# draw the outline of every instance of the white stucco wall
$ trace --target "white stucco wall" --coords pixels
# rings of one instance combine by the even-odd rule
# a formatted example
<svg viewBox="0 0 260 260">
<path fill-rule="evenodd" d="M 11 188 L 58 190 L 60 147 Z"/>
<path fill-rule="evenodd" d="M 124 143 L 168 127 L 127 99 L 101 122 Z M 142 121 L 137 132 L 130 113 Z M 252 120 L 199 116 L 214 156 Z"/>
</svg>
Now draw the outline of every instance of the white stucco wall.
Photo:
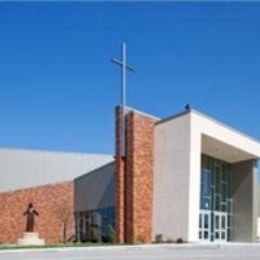
<svg viewBox="0 0 260 260">
<path fill-rule="evenodd" d="M 0 192 L 11 191 L 19 189 L 50 184 L 66 181 L 70 181 L 79 176 L 95 169 L 114 160 L 113 156 L 107 155 L 75 153 L 55 152 L 31 150 L 7 149 L 0 149 Z"/>
<path fill-rule="evenodd" d="M 153 215 L 153 239 L 158 234 L 162 234 L 164 239 L 172 239 L 183 238 L 184 240 L 188 240 L 189 208 L 189 189 L 190 181 L 189 177 L 190 167 L 190 115 L 186 115 L 178 118 L 157 124 L 155 128 L 155 141 L 154 164 L 154 192 Z"/>
</svg>

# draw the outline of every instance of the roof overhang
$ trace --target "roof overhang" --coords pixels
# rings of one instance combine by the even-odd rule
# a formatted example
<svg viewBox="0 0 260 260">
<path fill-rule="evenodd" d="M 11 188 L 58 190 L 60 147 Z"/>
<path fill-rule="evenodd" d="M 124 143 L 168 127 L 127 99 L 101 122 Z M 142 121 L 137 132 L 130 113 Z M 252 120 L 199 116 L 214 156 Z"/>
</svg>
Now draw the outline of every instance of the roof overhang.
<svg viewBox="0 0 260 260">
<path fill-rule="evenodd" d="M 259 158 L 254 154 L 250 153 L 226 143 L 220 141 L 204 134 L 202 134 L 202 144 L 201 150 L 202 148 L 202 153 L 227 162 L 232 163 L 248 160 L 257 159 Z"/>
<path fill-rule="evenodd" d="M 259 140 L 257 140 L 229 126 L 196 111 L 191 111 L 191 136 L 198 136 L 198 133 L 201 137 L 201 152 L 216 158 L 232 163 L 248 160 L 259 159 L 260 157 L 260 144 Z"/>
</svg>

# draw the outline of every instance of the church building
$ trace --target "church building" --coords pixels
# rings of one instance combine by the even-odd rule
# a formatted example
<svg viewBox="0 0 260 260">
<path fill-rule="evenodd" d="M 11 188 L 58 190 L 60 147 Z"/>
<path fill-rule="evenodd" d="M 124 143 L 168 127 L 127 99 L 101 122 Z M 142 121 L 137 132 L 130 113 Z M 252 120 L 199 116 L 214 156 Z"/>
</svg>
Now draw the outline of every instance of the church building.
<svg viewBox="0 0 260 260">
<path fill-rule="evenodd" d="M 109 225 L 115 229 L 118 243 L 149 243 L 158 239 L 175 241 L 179 239 L 189 242 L 250 242 L 257 241 L 260 235 L 260 203 L 259 172 L 258 161 L 260 157 L 260 142 L 253 138 L 198 111 L 188 108 L 182 112 L 167 118 L 159 118 L 128 107 L 117 107 L 115 114 L 115 155 L 88 154 L 10 149 L 0 148 L 0 243 L 15 244 L 25 231 L 26 223 L 24 213 L 29 203 L 33 204 L 39 215 L 35 217 L 35 229 L 47 244 L 57 244 L 65 241 L 84 242 L 91 240 L 91 227 L 99 227 L 101 239 L 106 240 Z"/>
</svg>

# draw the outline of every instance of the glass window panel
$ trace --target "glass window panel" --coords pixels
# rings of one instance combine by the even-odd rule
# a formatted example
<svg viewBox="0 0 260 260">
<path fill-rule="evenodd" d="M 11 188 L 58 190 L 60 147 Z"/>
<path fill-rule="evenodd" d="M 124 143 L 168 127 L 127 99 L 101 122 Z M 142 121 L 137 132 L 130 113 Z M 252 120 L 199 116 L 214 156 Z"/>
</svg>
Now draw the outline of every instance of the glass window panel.
<svg viewBox="0 0 260 260">
<path fill-rule="evenodd" d="M 227 176 L 227 195 L 229 199 L 232 195 L 232 185 L 231 187 L 232 179 L 230 170 L 227 174 L 228 178 Z"/>
<path fill-rule="evenodd" d="M 220 161 L 218 159 L 214 159 L 215 165 L 216 167 L 220 167 Z"/>
<path fill-rule="evenodd" d="M 216 193 L 220 193 L 220 174 L 219 169 L 217 166 L 215 169 L 215 191 Z"/>
<path fill-rule="evenodd" d="M 208 198 L 204 198 L 203 201 L 203 209 L 210 209 L 210 199 Z"/>
<path fill-rule="evenodd" d="M 216 211 L 220 211 L 220 196 L 215 196 L 215 209 Z"/>
<path fill-rule="evenodd" d="M 204 217 L 204 228 L 207 229 L 209 228 L 209 218 L 208 214 L 205 214 Z"/>
<path fill-rule="evenodd" d="M 208 239 L 208 231 L 204 231 L 204 238 L 207 239 Z"/>
<path fill-rule="evenodd" d="M 227 220 L 227 228 L 232 228 L 232 216 L 230 215 L 228 215 Z"/>
<path fill-rule="evenodd" d="M 200 200 L 200 208 L 203 209 L 204 207 L 204 202 L 202 194 L 201 193 Z"/>
<path fill-rule="evenodd" d="M 219 229 L 219 225 L 220 227 L 219 222 L 220 222 L 219 219 L 219 215 L 216 215 L 215 218 L 215 229 Z"/>
<path fill-rule="evenodd" d="M 232 201 L 228 200 L 227 204 L 228 208 L 227 206 L 227 212 L 229 212 L 230 214 L 231 210 L 231 202 Z"/>
<path fill-rule="evenodd" d="M 211 188 L 211 176 L 210 171 L 206 170 L 204 170 L 203 173 L 203 196 L 210 196 Z"/>
<path fill-rule="evenodd" d="M 225 183 L 222 183 L 222 201 L 225 202 L 227 198 L 227 187 Z"/>
<path fill-rule="evenodd" d="M 211 158 L 208 156 L 206 156 L 206 167 L 207 169 L 211 169 L 212 168 L 211 165 Z"/>
<path fill-rule="evenodd" d="M 223 168 L 222 177 L 222 181 L 226 183 L 228 182 L 228 164 L 224 163 L 223 164 Z"/>
<path fill-rule="evenodd" d="M 226 218 L 227 217 L 223 216 L 221 218 L 221 225 L 222 229 L 225 229 L 226 225 Z"/>
</svg>

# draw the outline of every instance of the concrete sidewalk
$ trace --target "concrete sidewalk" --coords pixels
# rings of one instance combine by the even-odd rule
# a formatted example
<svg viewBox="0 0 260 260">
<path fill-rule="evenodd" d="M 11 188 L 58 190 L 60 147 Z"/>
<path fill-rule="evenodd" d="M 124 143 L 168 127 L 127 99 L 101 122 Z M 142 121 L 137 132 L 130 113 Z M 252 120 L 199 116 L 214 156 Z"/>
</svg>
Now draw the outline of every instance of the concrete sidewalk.
<svg viewBox="0 0 260 260">
<path fill-rule="evenodd" d="M 235 243 L 233 244 L 202 244 L 180 244 L 182 245 L 170 244 L 151 245 L 119 246 L 77 247 L 36 249 L 2 250 L 0 253 L 0 260 L 47 260 L 56 260 L 58 259 L 67 260 L 142 260 L 218 260 L 228 259 L 229 260 L 260 260 L 260 244 L 249 244 Z"/>
<path fill-rule="evenodd" d="M 88 251 L 95 250 L 93 251 L 100 250 L 122 250 L 131 249 L 135 250 L 156 249 L 156 248 L 176 250 L 229 250 L 240 249 L 238 250 L 245 249 L 260 249 L 260 243 L 219 243 L 221 244 L 215 243 L 185 243 L 181 244 L 167 243 L 162 243 L 158 244 L 154 244 L 132 245 L 102 245 L 84 246 L 52 247 L 41 247 L 29 248 L 15 247 L 14 245 L 10 246 L 10 249 L 0 249 L 0 254 L 4 253 L 13 252 L 11 253 L 18 252 L 32 252 L 51 251 L 55 252 L 70 251 Z"/>
</svg>

